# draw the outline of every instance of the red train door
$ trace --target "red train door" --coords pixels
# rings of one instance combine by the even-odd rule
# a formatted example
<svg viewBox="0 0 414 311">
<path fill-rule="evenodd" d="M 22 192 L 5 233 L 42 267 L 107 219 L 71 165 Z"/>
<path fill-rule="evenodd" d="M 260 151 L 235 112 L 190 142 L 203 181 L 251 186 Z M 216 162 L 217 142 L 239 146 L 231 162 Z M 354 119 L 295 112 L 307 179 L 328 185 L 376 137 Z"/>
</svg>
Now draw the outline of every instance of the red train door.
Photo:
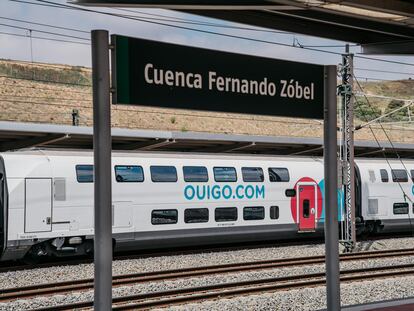
<svg viewBox="0 0 414 311">
<path fill-rule="evenodd" d="M 317 211 L 316 205 L 317 199 L 317 185 L 313 183 L 300 183 L 297 185 L 298 191 L 298 197 L 297 204 L 299 231 L 314 231 L 316 227 Z"/>
</svg>

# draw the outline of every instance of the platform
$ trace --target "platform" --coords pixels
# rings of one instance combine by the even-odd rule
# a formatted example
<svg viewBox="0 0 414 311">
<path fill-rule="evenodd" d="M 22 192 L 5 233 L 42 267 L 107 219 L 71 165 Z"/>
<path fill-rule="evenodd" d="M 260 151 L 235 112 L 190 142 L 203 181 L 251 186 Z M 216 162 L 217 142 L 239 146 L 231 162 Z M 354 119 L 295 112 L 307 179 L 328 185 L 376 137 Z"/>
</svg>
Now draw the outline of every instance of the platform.
<svg viewBox="0 0 414 311">
<path fill-rule="evenodd" d="M 390 300 L 381 302 L 377 302 L 373 303 L 357 305 L 345 307 L 342 308 L 342 311 L 398 311 L 414 311 L 414 298 L 408 298 L 406 299 Z"/>
</svg>

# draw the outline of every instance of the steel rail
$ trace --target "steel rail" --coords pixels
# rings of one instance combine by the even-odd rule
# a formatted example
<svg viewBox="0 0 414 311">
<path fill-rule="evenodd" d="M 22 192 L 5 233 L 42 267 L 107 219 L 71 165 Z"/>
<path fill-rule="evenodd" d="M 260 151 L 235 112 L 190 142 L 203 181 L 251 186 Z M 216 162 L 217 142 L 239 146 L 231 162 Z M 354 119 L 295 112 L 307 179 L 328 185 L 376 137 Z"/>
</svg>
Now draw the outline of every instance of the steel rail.
<svg viewBox="0 0 414 311">
<path fill-rule="evenodd" d="M 275 243 L 257 243 L 253 244 L 249 243 L 241 243 L 240 245 L 236 245 L 201 247 L 187 249 L 187 248 L 182 249 L 150 251 L 150 250 L 137 254 L 136 252 L 125 252 L 114 254 L 114 260 L 123 260 L 140 259 L 154 257 L 198 254 L 208 252 L 214 253 L 228 251 L 234 251 L 252 249 L 260 249 L 278 246 L 291 246 L 314 245 L 324 240 L 319 239 L 313 240 L 306 240 L 306 242 L 300 242 L 292 240 L 282 241 Z M 48 268 L 58 266 L 70 266 L 82 263 L 88 264 L 93 262 L 93 258 L 77 257 L 75 256 L 51 262 L 47 262 L 28 264 L 24 264 L 20 262 L 7 261 L 2 263 L 0 269 L 0 273 L 11 272 L 25 270 L 30 270 L 42 268 Z M 377 239 L 368 238 L 368 241 L 379 241 L 396 238 L 391 234 L 390 236 L 382 236 Z M 405 235 L 400 235 L 399 238 L 408 237 L 413 237 L 409 234 Z M 360 237 L 359 242 L 366 242 L 366 239 Z M 370 251 L 362 251 L 365 252 L 372 252 Z"/>
<path fill-rule="evenodd" d="M 323 241 L 316 238 L 316 240 L 306 240 L 306 242 L 301 242 L 289 240 L 285 241 L 280 241 L 276 243 L 257 243 L 253 244 L 249 243 L 240 243 L 240 245 L 236 245 L 196 247 L 180 249 L 155 250 L 145 250 L 138 254 L 135 252 L 123 252 L 114 254 L 114 260 L 123 260 L 140 259 L 153 257 L 185 255 L 189 255 L 210 252 L 214 253 L 226 251 L 234 251 L 252 249 L 259 249 L 280 246 L 314 245 L 318 241 Z M 84 256 L 80 257 L 73 256 L 66 258 L 63 260 L 55 260 L 52 262 L 48 262 L 28 264 L 23 264 L 20 262 L 9 261 L 3 262 L 0 268 L 0 273 L 25 270 L 31 270 L 41 268 L 46 268 L 58 266 L 75 265 L 82 263 L 93 263 L 93 258 L 85 258 Z M 379 240 L 387 239 L 389 237 L 378 239 Z"/>
<path fill-rule="evenodd" d="M 306 288 L 325 285 L 325 272 L 318 273 L 252 280 L 194 287 L 190 288 L 183 288 L 157 292 L 119 297 L 113 298 L 113 305 L 112 310 L 136 310 L 175 305 L 185 303 L 191 303 L 218 298 L 228 298 L 243 295 L 264 292 L 277 291 L 302 288 Z M 401 265 L 344 270 L 340 273 L 342 282 L 364 281 L 380 278 L 414 275 L 414 264 Z M 37 311 L 55 311 L 91 308 L 94 301 L 88 301 L 64 305 L 35 309 Z"/>
<path fill-rule="evenodd" d="M 120 275 L 113 276 L 113 286 L 119 286 L 138 283 L 159 281 L 210 275 L 215 274 L 222 274 L 236 272 L 260 270 L 308 265 L 324 264 L 325 256 L 308 256 L 310 257 L 267 260 L 249 262 L 235 263 L 198 267 L 194 267 L 170 270 L 157 271 Z M 0 289 L 0 302 L 8 301 L 28 297 L 47 295 L 77 291 L 92 290 L 94 279 L 92 278 L 46 284 L 40 284 L 29 286 L 14 288 Z M 400 256 L 414 256 L 414 249 L 398 249 L 392 250 L 365 252 L 360 253 L 342 254 L 340 259 L 343 261 L 385 258 Z"/>
</svg>

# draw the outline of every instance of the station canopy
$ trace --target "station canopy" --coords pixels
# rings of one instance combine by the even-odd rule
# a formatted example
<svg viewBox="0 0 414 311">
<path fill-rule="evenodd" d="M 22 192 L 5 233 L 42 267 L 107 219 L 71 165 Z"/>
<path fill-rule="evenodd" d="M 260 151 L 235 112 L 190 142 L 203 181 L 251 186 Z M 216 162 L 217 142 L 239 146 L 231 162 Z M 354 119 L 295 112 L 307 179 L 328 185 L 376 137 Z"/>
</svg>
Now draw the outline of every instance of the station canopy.
<svg viewBox="0 0 414 311">
<path fill-rule="evenodd" d="M 215 153 L 250 154 L 280 155 L 323 156 L 323 141 L 319 138 L 309 138 L 274 136 L 237 135 L 195 132 L 140 130 L 112 128 L 112 146 L 114 151 L 148 151 L 155 152 L 159 151 L 180 152 Z M 0 152 L 5 152 L 29 148 L 86 149 L 90 151 L 93 147 L 93 131 L 92 127 L 26 123 L 0 121 Z M 399 156 L 406 158 L 414 158 L 414 144 L 381 142 L 369 141 L 355 141 L 355 156 L 360 157 L 378 157 L 383 158 L 384 154 L 391 158 Z"/>
<path fill-rule="evenodd" d="M 410 0 L 283 0 L 73 0 L 76 4 L 111 7 L 115 6 L 163 8 L 178 10 L 207 17 L 272 29 L 282 30 L 331 39 L 360 44 L 364 54 L 414 54 L 414 1 Z"/>
</svg>

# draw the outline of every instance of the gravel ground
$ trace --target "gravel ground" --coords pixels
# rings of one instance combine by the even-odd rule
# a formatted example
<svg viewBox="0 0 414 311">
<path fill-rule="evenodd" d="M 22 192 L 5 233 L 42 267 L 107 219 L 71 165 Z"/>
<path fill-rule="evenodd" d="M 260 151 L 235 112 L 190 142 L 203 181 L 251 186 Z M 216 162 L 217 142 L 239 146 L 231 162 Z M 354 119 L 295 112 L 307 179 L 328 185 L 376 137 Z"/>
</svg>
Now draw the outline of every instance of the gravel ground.
<svg viewBox="0 0 414 311">
<path fill-rule="evenodd" d="M 306 245 L 287 247 L 255 249 L 210 253 L 116 261 L 113 266 L 114 274 L 119 274 L 180 268 L 268 259 L 275 258 L 300 257 L 324 254 L 324 244 L 320 245 Z M 172 309 L 189 310 L 216 310 L 224 308 L 230 310 L 316 310 L 324 307 L 324 288 L 314 288 L 310 290 L 298 290 L 281 293 L 265 294 L 210 302 L 194 305 L 188 305 Z M 295 267 L 252 272 L 234 273 L 218 276 L 211 276 L 179 280 L 141 284 L 135 286 L 114 288 L 114 296 L 119 296 L 172 289 L 253 279 L 275 277 L 307 273 L 324 272 L 324 265 L 315 265 L 306 267 Z M 360 283 L 357 287 L 343 284 L 343 304 L 351 304 L 386 299 L 406 297 L 414 292 L 414 277 L 399 278 L 399 279 Z M 0 287 L 4 288 L 93 277 L 93 264 L 75 266 L 55 267 L 44 269 L 10 272 L 0 274 Z M 57 295 L 50 297 L 15 301 L 7 304 L 0 304 L 0 310 L 24 310 L 93 299 L 93 291 L 79 293 L 75 293 L 67 295 Z M 372 242 L 364 242 L 358 247 L 362 250 L 372 250 L 414 247 L 414 238 L 390 239 Z M 352 269 L 366 267 L 401 264 L 414 263 L 414 257 L 393 258 L 380 260 L 345 262 L 341 264 L 341 269 Z M 313 299 L 304 299 L 312 295 Z"/>
<path fill-rule="evenodd" d="M 326 309 L 326 296 L 325 287 L 316 287 L 307 289 L 276 292 L 257 295 L 253 295 L 230 299 L 224 299 L 180 306 L 155 310 L 187 311 L 212 310 L 230 310 L 234 311 L 259 310 L 308 311 Z M 409 298 L 414 296 L 414 277 L 398 278 L 388 279 L 372 282 L 362 282 L 351 284 L 341 284 L 341 302 L 342 306 L 380 301 L 394 299 Z"/>
</svg>

